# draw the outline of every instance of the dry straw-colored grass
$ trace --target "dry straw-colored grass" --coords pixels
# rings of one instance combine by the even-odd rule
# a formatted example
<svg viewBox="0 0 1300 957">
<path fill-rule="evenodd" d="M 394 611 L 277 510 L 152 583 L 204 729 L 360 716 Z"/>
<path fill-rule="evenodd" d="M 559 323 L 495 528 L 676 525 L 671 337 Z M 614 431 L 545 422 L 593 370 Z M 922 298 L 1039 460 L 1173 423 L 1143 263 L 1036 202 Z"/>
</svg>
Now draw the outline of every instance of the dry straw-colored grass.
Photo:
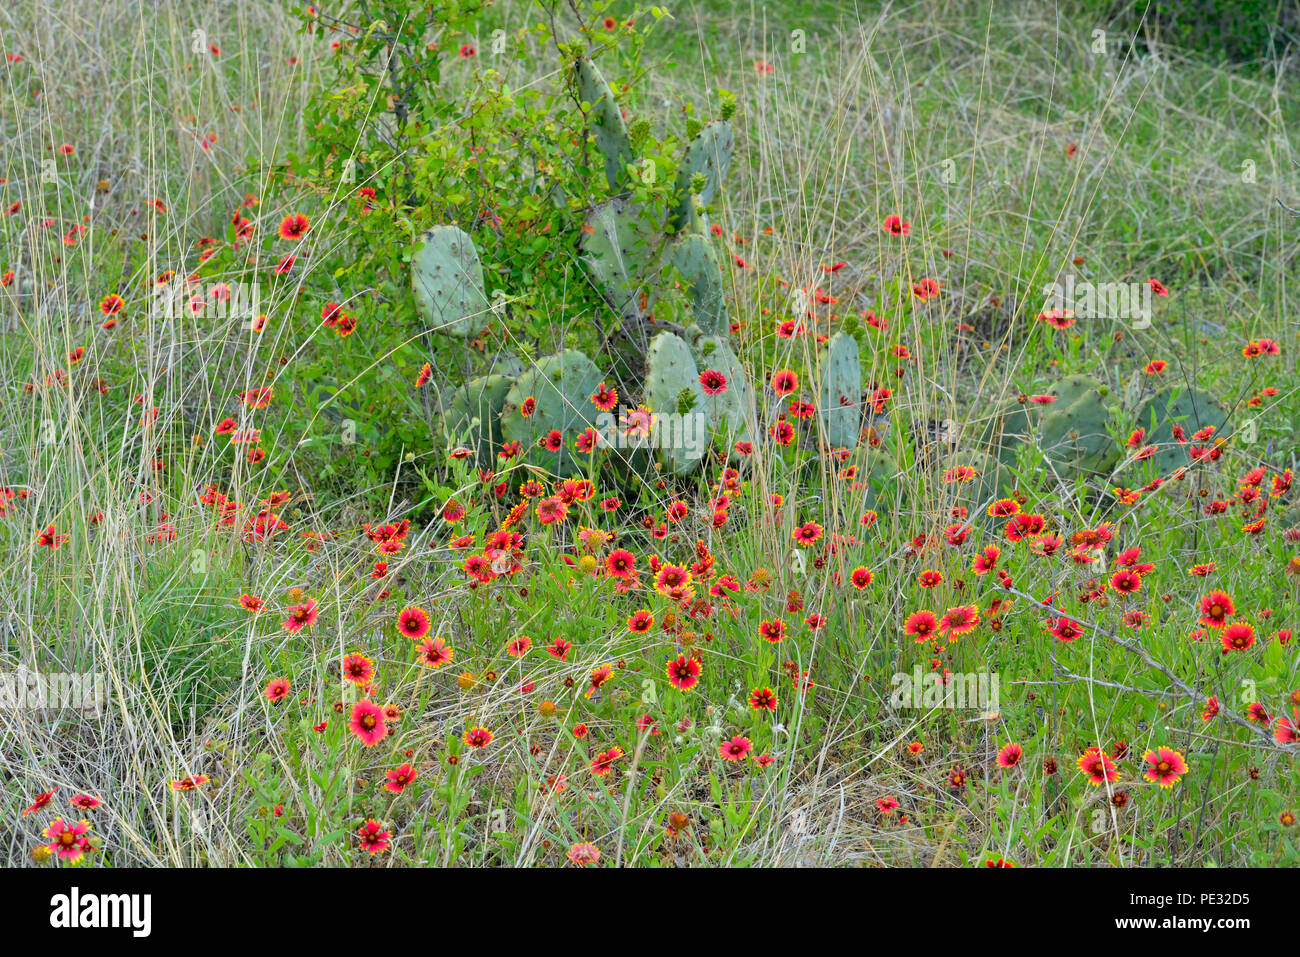
<svg viewBox="0 0 1300 957">
<path fill-rule="evenodd" d="M 179 537 L 163 559 L 134 532 L 150 470 L 151 438 L 202 431 L 212 405 L 257 382 L 239 336 L 212 337 L 180 320 L 139 322 L 129 336 L 136 371 L 122 391 L 150 395 L 163 416 L 140 441 L 105 450 L 97 404 L 74 390 L 25 404 L 15 383 L 48 376 L 77 344 L 103 290 L 181 266 L 196 235 L 218 235 L 249 186 L 243 170 L 303 147 L 302 107 L 321 81 L 306 38 L 276 4 L 17 0 L 0 11 L 0 47 L 24 58 L 0 80 L 0 173 L 5 201 L 25 195 L 51 158 L 60 179 L 56 204 L 45 211 L 66 226 L 93 210 L 93 229 L 57 261 L 30 237 L 3 226 L 3 261 L 24 263 L 4 310 L 0 421 L 0 486 L 37 479 L 22 519 L 11 518 L 0 560 L 0 606 L 12 628 L 0 661 L 106 674 L 113 703 L 103 715 L 37 720 L 20 712 L 0 711 L 0 859 L 21 862 L 35 835 L 17 816 L 25 799 L 48 786 L 97 792 L 107 803 L 96 827 L 124 865 L 246 864 L 242 824 L 256 798 L 241 791 L 193 816 L 163 780 L 196 772 L 231 778 L 261 749 L 286 769 L 257 687 L 242 679 L 268 647 L 252 648 L 252 631 L 224 614 L 231 593 L 248 574 L 271 593 L 305 582 L 309 569 L 245 551 L 235 537 L 209 530 L 206 513 L 192 502 L 171 512 Z M 836 289 L 866 306 L 902 265 L 879 223 L 892 212 L 908 215 L 918 236 L 907 257 L 952 290 L 948 319 L 975 321 L 987 344 L 900 321 L 890 341 L 928 343 L 929 364 L 892 426 L 916 433 L 947 418 L 962 423 L 1017 388 L 1014 373 L 1044 360 L 1018 332 L 1037 309 L 1041 288 L 1085 255 L 1087 274 L 1102 281 L 1178 275 L 1198 284 L 1213 321 L 1236 332 L 1297 327 L 1288 303 L 1296 249 L 1291 215 L 1273 201 L 1295 199 L 1289 134 L 1298 113 L 1281 69 L 1275 80 L 1206 67 L 1176 52 L 1094 54 L 1088 24 L 1041 6 L 933 1 L 861 11 L 860 18 L 767 21 L 760 6 L 682 10 L 668 29 L 680 68 L 648 75 L 640 108 L 655 121 L 676 122 L 682 96 L 704 101 L 718 85 L 741 94 L 743 132 L 724 217 L 794 287 L 822 282 L 821 264 L 849 262 Z M 847 694 L 827 714 L 825 737 L 809 744 L 807 769 L 759 796 L 771 813 L 736 855 L 759 863 L 943 863 L 952 850 L 911 831 L 880 837 L 871 804 L 887 787 L 907 787 L 894 755 L 909 728 L 876 725 Z M 947 501 L 921 478 L 890 515 L 897 534 L 942 527 Z M 73 532 L 73 543 L 52 563 L 32 546 L 40 521 Z M 147 234 L 139 267 L 105 252 L 109 230 Z M 361 599 L 339 588 L 316 596 L 334 620 L 365 619 Z M 742 273 L 732 292 L 738 318 L 759 325 L 758 291 Z M 174 720 L 199 685 L 223 706 L 191 724 Z M 314 557 L 313 577 L 342 582 L 347 553 L 329 547 Z M 210 462 L 201 448 L 179 458 L 185 484 L 201 488 Z M 210 70 L 190 47 L 207 38 L 237 70 Z M 251 502 L 271 491 L 242 476 L 231 496 Z M 774 533 L 752 550 L 778 568 L 783 553 Z M 313 654 L 344 647 L 352 635 L 316 634 Z M 754 480 L 762 494 L 778 491 L 773 471 L 759 467 Z M 75 143 L 77 163 L 60 164 L 51 146 Z M 894 362 L 880 353 L 869 376 L 886 381 Z M 536 832 L 518 850 L 518 863 L 535 860 Z M 790 30 L 805 30 L 806 53 L 792 52 Z M 96 508 L 106 517 L 93 536 L 83 517 Z M 311 500 L 304 502 L 297 523 L 313 528 Z M 541 57 L 520 72 L 554 73 Z M 1134 349 L 1162 349 L 1167 342 L 1137 339 Z M 970 740 L 992 746 L 985 729 L 972 727 Z M 461 628 L 446 602 L 442 628 Z M 1007 305 L 991 313 L 983 304 L 995 293 Z M 771 77 L 754 72 L 756 60 L 775 64 Z M 170 209 L 161 217 L 146 204 L 157 197 Z"/>
</svg>

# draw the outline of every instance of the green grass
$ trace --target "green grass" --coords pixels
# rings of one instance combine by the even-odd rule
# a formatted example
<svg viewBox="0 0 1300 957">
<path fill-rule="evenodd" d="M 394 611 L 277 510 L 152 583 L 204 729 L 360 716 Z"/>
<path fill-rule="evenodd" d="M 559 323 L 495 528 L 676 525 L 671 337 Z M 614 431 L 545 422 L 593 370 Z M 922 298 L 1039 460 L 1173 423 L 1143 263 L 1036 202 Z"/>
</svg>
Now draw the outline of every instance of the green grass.
<svg viewBox="0 0 1300 957">
<path fill-rule="evenodd" d="M 96 794 L 94 866 L 365 864 L 355 831 L 370 817 L 393 833 L 390 864 L 560 866 L 575 842 L 594 841 L 604 864 L 946 866 L 1004 857 L 1022 866 L 1295 865 L 1296 836 L 1277 816 L 1296 807 L 1295 749 L 1229 717 L 1256 701 L 1281 718 L 1300 679 L 1295 647 L 1267 637 L 1298 624 L 1294 491 L 1273 501 L 1261 536 L 1243 536 L 1241 504 L 1219 519 L 1203 513 L 1252 466 L 1300 471 L 1295 312 L 1297 172 L 1287 133 L 1300 121 L 1294 73 L 1220 64 L 1175 48 L 1093 51 L 1094 12 L 940 0 L 887 6 L 682 4 L 663 22 L 623 107 L 663 129 L 717 111 L 720 88 L 740 94 L 738 155 L 715 219 L 726 231 L 718 246 L 750 265 L 725 271 L 740 351 L 759 381 L 785 366 L 814 382 L 816 344 L 770 332 L 793 308 L 778 280 L 835 294 L 815 315 L 822 332 L 870 307 L 891 325 L 862 332 L 864 381 L 895 389 L 882 448 L 858 455 L 866 490 L 805 450 L 761 444 L 724 529 L 711 528 L 709 473 L 683 484 L 623 483 L 627 511 L 655 517 L 676 497 L 696 507 L 664 540 L 595 507 L 610 485 L 553 528 L 526 515 L 523 570 L 471 590 L 451 537 L 497 531 L 508 511 L 429 429 L 430 402 L 410 387 L 414 370 L 378 361 L 354 382 L 340 382 L 334 350 L 377 348 L 365 323 L 348 342 L 313 336 L 320 289 L 361 296 L 334 272 L 330 242 L 351 224 L 323 216 L 302 301 L 279 289 L 261 336 L 228 322 L 129 315 L 114 333 L 99 330 L 98 301 L 170 270 L 196 270 L 195 239 L 227 236 L 230 214 L 248 193 L 278 195 L 259 175 L 310 144 L 302 107 L 330 83 L 327 46 L 271 5 L 246 1 L 192 14 L 125 0 L 101 5 L 22 0 L 0 20 L 0 46 L 24 59 L 0 69 L 0 205 L 24 208 L 0 220 L 0 269 L 17 275 L 0 293 L 0 486 L 27 491 L 0 518 L 0 612 L 18 624 L 0 667 L 105 673 L 111 698 L 102 716 L 3 711 L 5 863 L 21 864 L 74 792 Z M 1052 475 L 1040 449 L 1025 445 L 1009 479 L 1061 536 L 1116 522 L 1105 571 L 1037 558 L 980 517 L 966 546 L 908 551 L 918 535 L 942 536 L 955 505 L 986 505 L 939 479 L 933 430 L 947 426 L 970 456 L 992 407 L 1083 372 L 1106 384 L 1116 442 L 1137 427 L 1133 397 L 1155 391 L 1144 365 L 1167 361 L 1163 383 L 1197 387 L 1223 399 L 1235 435 L 1223 458 L 1125 509 L 1108 493 L 1155 477 L 1139 463 L 1085 481 Z M 626 596 L 581 567 L 578 528 L 607 529 L 638 557 L 690 564 L 699 538 L 747 590 L 673 636 L 628 634 L 627 616 L 647 607 L 660 625 L 674 605 L 652 589 Z M 1149 329 L 1121 319 L 1085 319 L 1062 333 L 1036 321 L 1045 285 L 1067 274 L 1095 283 L 1163 281 Z M 890 678 L 931 666 L 1003 678 L 999 711 L 891 708 Z M 374 698 L 403 712 L 387 741 L 363 750 L 347 729 L 348 708 L 364 692 L 338 673 L 346 653 L 365 653 L 379 669 Z M 274 453 L 274 472 L 244 463 L 214 431 L 244 391 L 271 381 L 279 390 L 269 410 L 248 415 Z M 1261 639 L 1250 653 L 1219 655 L 1213 637 L 1192 642 L 1200 595 L 1223 587 Z M 950 644 L 922 648 L 900 630 L 910 612 L 978 604 L 982 628 Z M 1132 599 L 1077 600 L 1132 544 L 1158 568 Z M 409 604 L 424 607 L 456 656 L 440 669 L 420 667 L 394 619 Z M 1167 792 L 1140 780 L 1140 752 L 1159 744 L 1187 755 L 1189 773 Z M 1090 641 L 1054 642 L 1035 604 L 1052 591 L 1095 630 Z M 1129 744 L 1115 788 L 1089 786 L 1074 767 L 1086 747 Z M 287 488 L 286 529 L 267 544 L 243 540 L 244 521 L 269 494 Z M 360 527 L 416 519 L 384 580 L 369 577 L 380 555 Z M 819 567 L 790 537 L 809 519 L 846 538 Z M 551 57 L 495 65 L 514 86 L 559 83 Z M 539 19 L 536 7 L 512 1 L 486 11 L 478 38 Z M 691 648 L 705 663 L 700 685 L 683 693 L 665 681 L 664 663 Z M 768 769 L 721 760 L 718 744 L 738 734 L 777 759 Z M 972 556 L 997 542 L 1013 588 L 971 574 Z M 279 624 L 302 596 L 318 602 L 319 622 L 294 634 Z M 232 526 L 198 498 L 210 482 L 242 505 Z M 409 760 L 420 777 L 400 796 L 380 789 L 386 772 Z M 746 708 L 748 691 L 768 685 L 781 700 L 773 719 Z M 1261 336 L 1279 341 L 1282 355 L 1248 361 L 1240 348 Z M 942 282 L 941 298 L 917 306 L 909 288 L 924 275 Z M 993 758 L 1011 740 L 1026 751 L 1021 769 L 1004 774 Z M 781 617 L 792 633 L 780 646 L 757 638 L 760 622 Z M 624 749 L 608 779 L 589 773 L 590 760 L 613 746 Z M 451 495 L 470 507 L 454 531 L 435 516 Z M 475 752 L 460 737 L 475 725 L 492 729 L 493 745 Z M 861 595 L 839 581 L 861 564 L 876 577 Z M 190 51 L 192 29 L 221 44 L 217 60 Z M 55 551 L 33 544 L 51 522 L 71 540 Z M 587 698 L 591 670 L 609 662 L 616 678 Z M 292 695 L 274 704 L 262 692 L 274 677 L 292 681 Z M 73 246 L 56 237 L 86 215 L 94 228 Z M 36 794 L 58 786 L 52 808 L 20 818 Z M 195 792 L 169 790 L 168 782 L 200 773 L 210 780 Z M 880 228 L 895 213 L 912 223 L 906 242 Z M 57 221 L 53 238 L 28 226 L 38 210 Z M 1226 715 L 1203 723 L 1198 711 L 1213 693 Z M 292 208 L 256 210 L 266 233 Z M 1151 616 L 1140 633 L 1126 630 L 1123 609 Z M 256 616 L 236 605 L 244 592 L 268 602 Z M 523 659 L 504 650 L 521 633 L 533 640 Z M 926 568 L 945 574 L 936 590 L 915 585 Z M 556 638 L 574 645 L 567 661 L 546 654 Z M 690 822 L 677 838 L 664 837 L 675 812 Z M 1219 565 L 1206 580 L 1186 573 L 1201 561 Z"/>
</svg>

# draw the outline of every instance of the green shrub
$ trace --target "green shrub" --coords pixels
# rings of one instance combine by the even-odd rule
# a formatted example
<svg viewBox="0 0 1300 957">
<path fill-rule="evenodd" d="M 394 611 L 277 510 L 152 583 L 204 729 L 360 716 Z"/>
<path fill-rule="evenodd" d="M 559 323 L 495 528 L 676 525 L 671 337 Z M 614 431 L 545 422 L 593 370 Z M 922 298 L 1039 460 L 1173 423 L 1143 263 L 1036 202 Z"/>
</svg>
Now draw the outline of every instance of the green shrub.
<svg viewBox="0 0 1300 957">
<path fill-rule="evenodd" d="M 1261 64 L 1277 57 L 1300 35 L 1300 8 L 1286 0 L 1083 0 L 1081 6 L 1084 12 L 1097 16 L 1112 28 L 1135 34 L 1139 49 L 1145 49 L 1149 38 L 1207 56 L 1214 60 L 1237 64 Z"/>
</svg>

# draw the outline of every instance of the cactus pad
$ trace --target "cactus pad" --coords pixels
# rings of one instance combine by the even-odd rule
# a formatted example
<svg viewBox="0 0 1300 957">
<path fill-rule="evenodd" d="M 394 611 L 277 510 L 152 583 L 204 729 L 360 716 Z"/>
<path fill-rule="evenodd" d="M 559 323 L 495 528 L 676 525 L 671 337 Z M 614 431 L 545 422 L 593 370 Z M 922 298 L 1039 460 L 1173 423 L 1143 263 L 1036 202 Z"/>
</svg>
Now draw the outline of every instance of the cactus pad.
<svg viewBox="0 0 1300 957">
<path fill-rule="evenodd" d="M 502 429 L 500 418 L 512 380 L 505 375 L 495 374 L 477 378 L 452 391 L 444 414 L 443 425 L 449 439 L 459 441 L 469 432 L 476 450 L 476 464 L 481 468 L 490 468 L 501 445 Z"/>
<path fill-rule="evenodd" d="M 575 350 L 567 350 L 559 354 L 543 358 L 519 377 L 507 392 L 501 415 L 502 433 L 505 440 L 519 442 L 530 459 L 555 474 L 570 475 L 585 469 L 587 457 L 574 449 L 574 443 L 582 431 L 593 425 L 595 409 L 591 397 L 602 381 L 601 373 L 588 357 Z M 559 448 L 554 451 L 539 444 L 553 432 L 559 432 Z M 525 414 L 525 402 L 531 398 L 533 402 L 532 414 Z"/>
<path fill-rule="evenodd" d="M 1028 440 L 1033 431 L 1030 407 L 1014 398 L 1004 402 L 995 408 L 988 419 L 984 420 L 980 434 L 976 442 L 976 448 L 996 458 L 1001 464 L 1009 466 L 1015 464 L 1019 447 Z"/>
<path fill-rule="evenodd" d="M 598 148 L 603 155 L 607 182 L 611 192 L 616 192 L 624 185 L 626 165 L 633 160 L 633 152 L 627 128 L 619 106 L 608 84 L 591 59 L 584 57 L 576 60 L 575 69 L 578 93 L 582 101 L 590 105 L 593 111 L 593 133 Z"/>
<path fill-rule="evenodd" d="M 1060 476 L 1068 481 L 1081 476 L 1108 474 L 1120 456 L 1119 448 L 1109 428 L 1112 417 L 1101 390 L 1081 380 L 1061 392 L 1063 396 L 1043 420 L 1040 432 L 1040 443 L 1045 455 Z M 1064 398 L 1074 398 L 1070 405 L 1060 408 Z"/>
<path fill-rule="evenodd" d="M 1149 460 L 1160 475 L 1168 475 L 1178 468 L 1190 464 L 1189 448 L 1193 444 L 1208 446 L 1215 439 L 1224 438 L 1231 434 L 1231 429 L 1227 427 L 1228 413 L 1211 395 L 1198 390 L 1166 389 L 1150 397 L 1136 410 L 1134 426 L 1147 429 L 1143 441 L 1143 445 L 1156 445 L 1158 450 Z M 1209 426 L 1215 427 L 1212 440 L 1202 443 L 1193 443 L 1191 438 L 1194 433 Z M 1186 438 L 1186 443 L 1181 443 L 1173 436 L 1174 425 L 1181 426 Z"/>
<path fill-rule="evenodd" d="M 707 124 L 689 145 L 678 171 L 673 197 L 674 208 L 670 216 L 670 230 L 676 232 L 692 221 L 693 201 L 690 182 L 697 173 L 704 173 L 706 185 L 699 195 L 702 203 L 707 205 L 713 201 L 728 171 L 734 149 L 734 134 L 729 123 L 723 120 Z"/>
<path fill-rule="evenodd" d="M 1015 484 L 1014 477 L 996 456 L 982 452 L 964 450 L 951 453 L 943 458 L 940 465 L 940 473 L 943 478 L 943 488 L 949 491 L 954 502 L 967 506 L 971 517 L 979 519 L 985 516 L 988 504 L 1010 493 Z M 962 469 L 969 469 L 975 474 L 967 475 Z"/>
<path fill-rule="evenodd" d="M 697 234 L 688 234 L 673 246 L 673 264 L 687 282 L 696 324 L 705 333 L 712 336 L 723 336 L 730 332 L 730 324 L 722 283 L 722 275 L 714 249 L 708 238 Z"/>
<path fill-rule="evenodd" d="M 465 339 L 475 339 L 488 327 L 491 308 L 485 293 L 482 267 L 472 239 L 457 226 L 439 225 L 426 232 L 412 260 L 411 277 L 412 290 L 419 312 L 432 331 Z"/>
<path fill-rule="evenodd" d="M 708 445 L 706 427 L 701 441 L 698 422 L 703 421 L 707 427 L 708 406 L 699 379 L 699 370 L 686 342 L 672 332 L 660 332 L 651 342 L 647 355 L 646 398 L 659 430 L 659 457 L 664 466 L 676 474 L 686 474 L 698 466 Z M 680 431 L 689 429 L 694 442 L 674 441 L 681 438 Z M 676 417 L 682 412 L 683 400 L 691 406 L 687 415 Z M 692 415 L 704 416 L 703 420 L 693 419 Z M 679 422 L 680 428 L 670 426 Z"/>
<path fill-rule="evenodd" d="M 750 434 L 749 425 L 755 418 L 753 391 L 745 370 L 739 358 L 722 337 L 701 336 L 696 342 L 694 350 L 698 370 L 715 370 L 726 379 L 725 390 L 714 394 L 704 394 L 701 407 L 708 414 L 710 430 L 722 439 L 725 447 L 730 448 L 738 441 L 748 441 Z"/>
<path fill-rule="evenodd" d="M 831 337 L 821 356 L 819 371 L 820 386 L 817 416 L 824 444 L 830 448 L 855 448 L 858 442 L 862 426 L 861 381 L 860 359 L 857 341 L 850 335 L 841 331 Z"/>
<path fill-rule="evenodd" d="M 1048 390 L 1047 394 L 1056 397 L 1056 401 L 1047 407 L 1051 411 L 1059 411 L 1067 408 L 1084 396 L 1094 393 L 1103 398 L 1109 393 L 1109 388 L 1095 378 L 1086 375 L 1076 374 L 1063 379 Z"/>
<path fill-rule="evenodd" d="M 644 215 L 641 207 L 622 198 L 615 198 L 595 206 L 584 224 L 580 246 L 589 275 L 597 288 L 612 308 L 624 317 L 642 317 L 648 310 L 648 287 L 645 281 L 659 235 L 652 222 Z"/>
</svg>

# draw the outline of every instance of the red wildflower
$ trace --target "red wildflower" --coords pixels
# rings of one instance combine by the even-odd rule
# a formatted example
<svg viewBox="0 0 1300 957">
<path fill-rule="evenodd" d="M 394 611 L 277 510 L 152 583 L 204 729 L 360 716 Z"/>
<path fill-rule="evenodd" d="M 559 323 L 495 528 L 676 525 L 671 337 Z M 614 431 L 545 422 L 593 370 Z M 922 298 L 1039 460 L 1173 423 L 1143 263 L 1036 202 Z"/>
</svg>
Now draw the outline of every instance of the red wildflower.
<svg viewBox="0 0 1300 957">
<path fill-rule="evenodd" d="M 731 761 L 742 761 L 753 749 L 752 742 L 747 737 L 736 735 L 729 740 L 723 742 L 719 748 L 719 753 L 723 759 Z"/>
<path fill-rule="evenodd" d="M 349 721 L 349 728 L 358 738 L 364 747 L 370 747 L 376 744 L 386 736 L 387 730 L 384 711 L 368 699 L 364 699 L 357 702 L 352 709 Z"/>
<path fill-rule="evenodd" d="M 1143 761 L 1147 763 L 1148 767 L 1144 774 L 1145 779 L 1152 783 L 1158 783 L 1161 787 L 1168 788 L 1177 782 L 1189 770 L 1186 761 L 1180 753 L 1166 747 L 1159 747 L 1153 750 L 1146 751 L 1143 756 Z"/>
</svg>

